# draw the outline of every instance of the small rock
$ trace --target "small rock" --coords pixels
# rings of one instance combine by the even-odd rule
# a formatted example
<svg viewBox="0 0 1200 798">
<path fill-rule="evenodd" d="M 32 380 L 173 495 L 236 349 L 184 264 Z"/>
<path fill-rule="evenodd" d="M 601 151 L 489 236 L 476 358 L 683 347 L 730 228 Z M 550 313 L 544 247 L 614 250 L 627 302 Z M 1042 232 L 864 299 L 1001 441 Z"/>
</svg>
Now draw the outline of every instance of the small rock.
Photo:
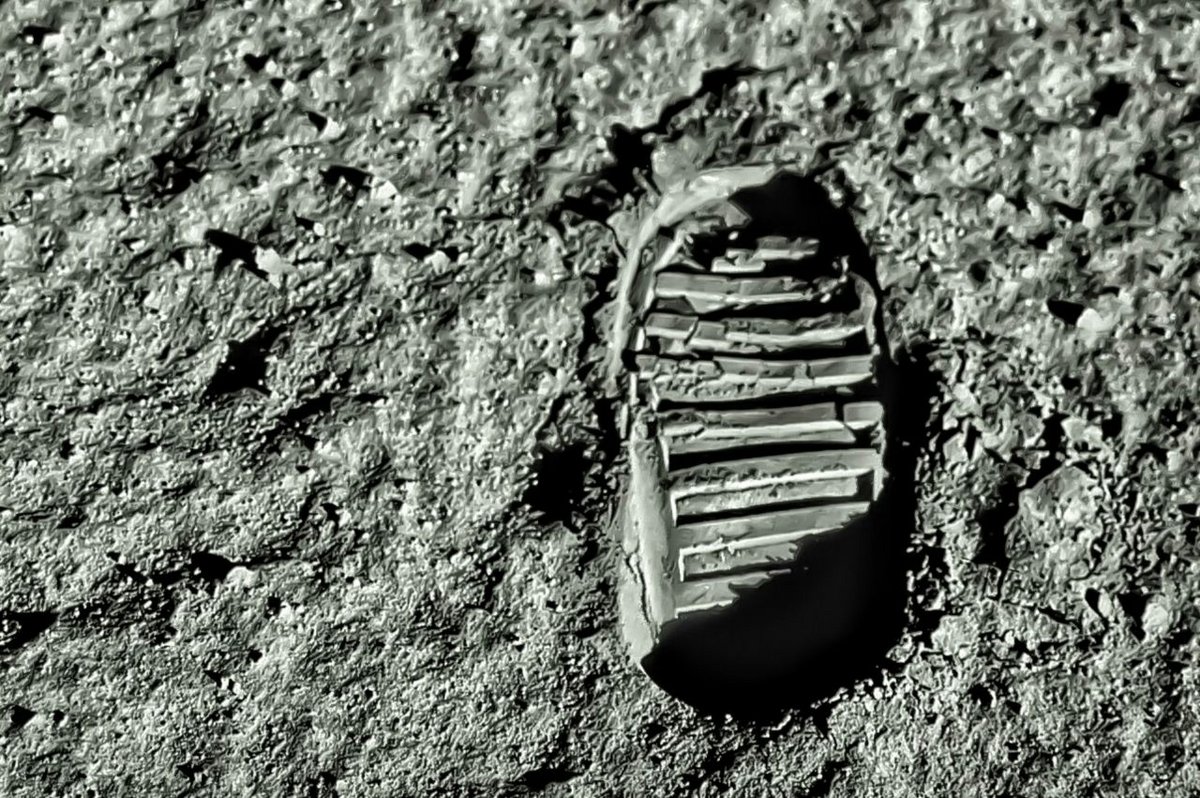
<svg viewBox="0 0 1200 798">
<path fill-rule="evenodd" d="M 947 462 L 952 463 L 958 463 L 967 462 L 970 458 L 967 450 L 965 436 L 960 432 L 951 437 L 943 447 L 943 454 Z"/>
<path fill-rule="evenodd" d="M 371 199 L 375 201 L 383 201 L 391 199 L 397 196 L 398 192 L 395 186 L 390 180 L 383 178 L 375 177 L 370 188 Z"/>
<path fill-rule="evenodd" d="M 1115 324 L 1115 320 L 1101 315 L 1098 311 L 1093 308 L 1085 308 L 1080 314 L 1076 322 L 1076 326 L 1084 330 L 1096 332 L 1106 332 L 1112 329 Z"/>
<path fill-rule="evenodd" d="M 332 141 L 337 139 L 345 133 L 345 127 L 337 121 L 333 119 L 327 119 L 324 127 L 319 134 L 320 139 L 326 141 Z"/>
<path fill-rule="evenodd" d="M 1152 639 L 1160 639 L 1168 633 L 1173 623 L 1173 614 L 1169 600 L 1160 596 L 1152 599 L 1148 602 L 1143 612 L 1141 620 L 1142 626 L 1147 636 Z"/>
<path fill-rule="evenodd" d="M 987 209 L 994 215 L 998 215 L 1007 208 L 1011 207 L 1007 199 L 1003 194 L 997 193 L 993 193 L 986 202 Z"/>
<path fill-rule="evenodd" d="M 1078 445 L 1080 444 L 1097 449 L 1103 448 L 1104 435 L 1100 427 L 1077 417 L 1073 417 L 1063 420 L 1062 425 L 1064 433 L 1069 441 Z"/>
<path fill-rule="evenodd" d="M 226 576 L 226 583 L 231 587 L 238 589 L 247 589 L 254 586 L 257 582 L 258 577 L 256 573 L 250 569 L 243 566 L 235 566 L 230 570 Z"/>
<path fill-rule="evenodd" d="M 970 388 L 964 383 L 958 383 L 952 388 L 952 393 L 956 401 L 954 410 L 960 414 L 971 415 L 977 415 L 981 413 L 982 409 L 980 403 Z"/>
<path fill-rule="evenodd" d="M 268 280 L 278 288 L 281 283 L 283 277 L 294 272 L 295 268 L 290 262 L 284 259 L 272 248 L 257 248 L 255 257 L 259 268 L 268 275 Z"/>
</svg>

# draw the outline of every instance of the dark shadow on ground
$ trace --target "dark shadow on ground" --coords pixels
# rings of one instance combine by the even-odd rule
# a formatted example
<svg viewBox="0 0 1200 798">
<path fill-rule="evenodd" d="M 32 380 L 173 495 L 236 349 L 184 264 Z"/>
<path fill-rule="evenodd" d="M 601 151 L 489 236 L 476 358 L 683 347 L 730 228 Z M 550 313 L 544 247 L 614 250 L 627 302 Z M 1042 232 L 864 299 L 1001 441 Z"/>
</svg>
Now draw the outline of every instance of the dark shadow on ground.
<svg viewBox="0 0 1200 798">
<path fill-rule="evenodd" d="M 667 625 L 656 648 L 641 662 L 644 669 L 661 688 L 705 713 L 766 720 L 788 709 L 809 707 L 851 683 L 877 675 L 888 663 L 885 654 L 900 638 L 906 619 L 906 552 L 915 522 L 914 456 L 924 432 L 934 381 L 920 354 L 899 354 L 895 361 L 885 352 L 877 368 L 885 410 L 887 482 L 868 515 L 843 529 L 815 537 L 798 546 L 791 570 L 746 593 L 723 611 L 682 618 Z M 734 195 L 734 201 L 751 215 L 751 227 L 763 234 L 816 237 L 822 241 L 821 257 L 849 257 L 850 267 L 879 291 L 874 263 L 848 212 L 833 205 L 816 180 L 785 172 L 766 185 Z M 882 311 L 877 309 L 875 325 L 882 337 Z"/>
</svg>

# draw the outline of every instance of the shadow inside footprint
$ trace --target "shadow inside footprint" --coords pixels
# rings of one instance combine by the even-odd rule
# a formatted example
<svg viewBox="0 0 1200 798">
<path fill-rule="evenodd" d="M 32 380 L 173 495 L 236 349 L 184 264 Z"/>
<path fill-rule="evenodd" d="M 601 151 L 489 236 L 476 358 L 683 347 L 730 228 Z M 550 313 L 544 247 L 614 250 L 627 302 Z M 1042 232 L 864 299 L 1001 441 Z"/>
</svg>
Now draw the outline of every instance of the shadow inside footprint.
<svg viewBox="0 0 1200 798">
<path fill-rule="evenodd" d="M 902 488 L 894 481 L 866 515 L 839 530 L 812 537 L 800 544 L 790 570 L 755 587 L 722 611 L 687 616 L 667 624 L 655 648 L 641 662 L 645 671 L 664 690 L 701 711 L 739 716 L 760 716 L 811 703 L 878 671 L 903 628 L 906 602 L 905 548 L 912 530 L 910 510 L 900 508 L 892 495 Z"/>
<path fill-rule="evenodd" d="M 884 413 L 886 483 L 866 514 L 842 528 L 801 539 L 787 570 L 746 591 L 724 609 L 690 614 L 666 623 L 653 649 L 641 661 L 643 669 L 664 690 L 703 712 L 748 717 L 769 717 L 789 708 L 806 706 L 882 669 L 887 651 L 899 640 L 905 621 L 907 597 L 906 550 L 914 528 L 913 456 L 926 425 L 928 401 L 934 386 L 930 371 L 919 356 L 900 356 L 895 362 L 883 347 L 876 364 L 876 376 Z M 873 261 L 848 212 L 833 205 L 822 187 L 809 177 L 783 172 L 764 185 L 740 191 L 730 198 L 750 217 L 749 236 L 768 235 L 815 238 L 822 242 L 818 260 L 847 257 L 849 268 L 864 278 L 878 299 L 879 290 Z M 881 309 L 876 307 L 873 322 L 879 340 L 884 341 Z"/>
</svg>

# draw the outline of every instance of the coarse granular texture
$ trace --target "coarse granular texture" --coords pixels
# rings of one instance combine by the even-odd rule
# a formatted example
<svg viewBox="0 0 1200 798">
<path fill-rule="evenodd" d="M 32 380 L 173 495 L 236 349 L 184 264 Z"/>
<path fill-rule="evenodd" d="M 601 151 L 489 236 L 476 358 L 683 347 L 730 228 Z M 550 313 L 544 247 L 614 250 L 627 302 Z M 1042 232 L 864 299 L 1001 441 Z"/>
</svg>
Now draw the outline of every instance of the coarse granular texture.
<svg viewBox="0 0 1200 798">
<path fill-rule="evenodd" d="M 0 492 L 0 794 L 8 796 L 598 796 L 1193 795 L 1200 788 L 1197 401 L 1200 13 L 1179 0 L 812 2 L 381 2 L 174 0 L 111 4 L 14 0 L 0 5 Z M 915 530 L 906 552 L 906 631 L 871 674 L 770 724 L 705 716 L 653 689 L 628 661 L 616 622 L 615 470 L 622 454 L 611 405 L 602 393 L 602 336 L 624 236 L 657 185 L 701 169 L 765 158 L 796 163 L 848 211 L 875 260 L 891 344 L 930 400 L 915 466 Z"/>
</svg>

